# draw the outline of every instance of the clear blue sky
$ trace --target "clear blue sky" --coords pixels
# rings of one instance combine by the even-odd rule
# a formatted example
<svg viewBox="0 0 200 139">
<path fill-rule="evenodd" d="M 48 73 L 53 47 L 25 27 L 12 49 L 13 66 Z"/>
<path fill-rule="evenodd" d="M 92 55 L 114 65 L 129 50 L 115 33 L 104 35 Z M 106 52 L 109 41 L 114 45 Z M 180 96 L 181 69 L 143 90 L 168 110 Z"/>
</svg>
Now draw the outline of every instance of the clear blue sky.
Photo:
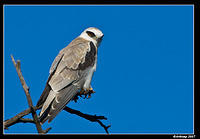
<svg viewBox="0 0 200 139">
<path fill-rule="evenodd" d="M 92 85 L 96 93 L 89 99 L 79 99 L 78 103 L 70 102 L 68 106 L 86 113 L 106 116 L 109 120 L 103 121 L 106 125 L 110 124 L 109 133 L 193 133 L 193 6 L 183 6 L 4 6 L 4 119 L 10 118 L 28 107 L 26 98 L 9 54 L 13 54 L 14 58 L 21 60 L 21 66 L 23 75 L 30 89 L 31 96 L 35 105 L 43 90 L 49 74 L 49 69 L 54 59 L 60 50 L 66 46 L 85 29 L 92 26 L 101 29 L 104 34 L 104 38 L 98 52 L 98 61 L 97 70 L 94 75 Z M 62 111 L 50 124 L 45 123 L 42 128 L 52 127 L 49 133 L 105 133 L 103 128 L 96 123 L 92 123 L 75 115 Z M 17 124 L 4 131 L 7 133 L 37 133 L 35 125 L 31 124 Z"/>
</svg>

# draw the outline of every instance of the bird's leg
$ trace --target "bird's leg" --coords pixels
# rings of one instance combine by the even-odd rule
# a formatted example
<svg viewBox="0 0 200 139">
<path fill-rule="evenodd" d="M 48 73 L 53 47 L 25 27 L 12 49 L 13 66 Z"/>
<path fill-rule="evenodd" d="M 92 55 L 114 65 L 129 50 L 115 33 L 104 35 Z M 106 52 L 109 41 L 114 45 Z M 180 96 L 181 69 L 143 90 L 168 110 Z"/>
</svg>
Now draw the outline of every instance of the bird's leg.
<svg viewBox="0 0 200 139">
<path fill-rule="evenodd" d="M 91 86 L 89 88 L 83 89 L 83 87 L 79 93 L 81 95 L 85 95 L 85 99 L 88 95 L 88 98 L 90 98 L 92 93 L 96 93 L 95 92 Z"/>
<path fill-rule="evenodd" d="M 90 98 L 92 93 L 96 93 L 95 92 L 91 86 L 90 87 L 88 93 L 88 98 Z"/>
<path fill-rule="evenodd" d="M 85 91 L 83 88 L 82 88 L 79 93 L 79 95 L 83 95 Z"/>
<path fill-rule="evenodd" d="M 95 93 L 95 92 L 91 86 L 90 85 L 89 92 L 91 93 Z"/>
</svg>

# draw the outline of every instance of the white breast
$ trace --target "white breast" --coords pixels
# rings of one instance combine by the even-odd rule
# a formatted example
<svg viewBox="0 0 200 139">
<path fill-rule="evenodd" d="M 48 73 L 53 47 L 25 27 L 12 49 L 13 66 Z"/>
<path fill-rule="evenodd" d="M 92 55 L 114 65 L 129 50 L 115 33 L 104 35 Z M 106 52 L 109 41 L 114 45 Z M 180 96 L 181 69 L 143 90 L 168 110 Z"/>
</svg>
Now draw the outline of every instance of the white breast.
<svg viewBox="0 0 200 139">
<path fill-rule="evenodd" d="M 83 89 L 89 89 L 92 78 L 94 71 L 96 71 L 97 57 L 95 59 L 95 63 L 93 67 L 90 67 L 86 70 L 88 70 L 87 74 L 85 78 L 85 82 L 83 86 Z"/>
</svg>

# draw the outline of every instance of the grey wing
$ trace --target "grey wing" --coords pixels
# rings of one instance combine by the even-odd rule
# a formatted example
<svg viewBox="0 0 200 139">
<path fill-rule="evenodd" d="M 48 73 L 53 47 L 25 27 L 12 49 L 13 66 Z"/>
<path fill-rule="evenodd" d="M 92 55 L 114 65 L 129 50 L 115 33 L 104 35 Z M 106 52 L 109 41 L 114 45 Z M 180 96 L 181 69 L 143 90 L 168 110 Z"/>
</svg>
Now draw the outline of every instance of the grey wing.
<svg viewBox="0 0 200 139">
<path fill-rule="evenodd" d="M 47 98 L 51 90 L 51 86 L 49 84 L 49 80 L 50 82 L 51 78 L 54 74 L 58 65 L 62 58 L 64 54 L 63 53 L 59 53 L 57 57 L 55 59 L 50 69 L 50 73 L 49 71 L 50 74 L 46 83 L 45 89 L 43 90 L 42 94 L 39 99 L 36 106 L 39 107 L 42 105 L 43 105 Z"/>
<path fill-rule="evenodd" d="M 52 90 L 50 92 L 42 108 L 40 115 L 41 122 L 44 123 L 48 118 L 50 122 L 76 94 L 79 88 L 77 86 L 73 85 L 73 83 L 79 81 L 81 72 L 79 69 L 79 65 L 83 65 L 85 61 L 85 58 L 88 53 L 92 53 L 87 49 L 90 49 L 88 43 L 78 43 L 72 46 L 69 46 L 63 49 L 56 58 L 53 63 L 50 70 L 50 74 L 52 74 L 50 79 L 48 83 Z"/>
<path fill-rule="evenodd" d="M 50 74 L 54 72 L 58 65 L 64 55 L 63 51 L 61 50 L 54 60 L 49 71 Z"/>
<path fill-rule="evenodd" d="M 43 123 L 47 120 L 49 121 L 47 122 L 51 122 L 56 116 L 74 96 L 74 94 L 75 96 L 78 89 L 76 86 L 72 85 L 69 86 L 61 90 L 56 96 L 52 98 L 52 100 L 47 108 L 42 114 L 41 116 L 40 114 L 40 122 Z M 55 92 L 51 91 L 50 94 L 53 93 L 51 94 L 55 95 Z"/>
<path fill-rule="evenodd" d="M 53 62 L 50 72 L 54 72 L 54 74 L 49 82 L 49 84 L 54 91 L 58 91 L 75 81 L 78 80 L 79 76 L 79 65 L 80 65 L 85 62 L 85 59 L 86 55 L 89 51 L 90 47 L 88 42 L 82 43 L 81 42 L 73 45 L 70 45 L 62 50 L 60 56 L 58 54 L 58 56 L 63 58 L 60 60 L 56 60 L 55 63 Z M 60 63 L 57 66 L 56 65 L 55 67 L 56 63 Z M 64 54 L 62 57 L 62 53 Z M 56 71 L 53 70 L 57 69 L 56 70 Z M 59 61 L 61 62 L 56 62 Z"/>
</svg>

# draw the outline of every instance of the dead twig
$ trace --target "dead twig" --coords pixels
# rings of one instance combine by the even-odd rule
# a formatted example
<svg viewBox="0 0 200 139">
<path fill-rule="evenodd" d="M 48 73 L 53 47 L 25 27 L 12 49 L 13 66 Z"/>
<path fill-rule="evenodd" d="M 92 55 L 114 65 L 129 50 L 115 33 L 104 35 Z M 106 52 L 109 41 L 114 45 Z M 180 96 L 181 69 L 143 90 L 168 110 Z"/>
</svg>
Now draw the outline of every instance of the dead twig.
<svg viewBox="0 0 200 139">
<path fill-rule="evenodd" d="M 33 105 L 31 97 L 29 91 L 29 89 L 23 77 L 21 70 L 21 65 L 19 60 L 17 60 L 17 64 L 15 61 L 13 56 L 11 54 L 12 61 L 15 67 L 21 83 L 25 93 L 28 103 L 30 110 L 32 114 L 33 120 L 36 126 L 38 133 L 44 133 L 43 131 L 40 123 L 34 108 Z"/>
<path fill-rule="evenodd" d="M 106 126 L 99 120 L 107 120 L 107 118 L 103 116 L 99 116 L 93 115 L 85 114 L 77 110 L 72 109 L 66 106 L 64 107 L 66 108 L 62 109 L 72 114 L 75 114 L 79 116 L 92 122 L 97 122 L 103 127 L 107 134 L 109 134 L 108 129 L 111 125 Z"/>
<path fill-rule="evenodd" d="M 12 55 L 11 54 L 12 61 L 15 67 L 17 72 L 20 79 L 20 81 L 25 92 L 29 107 L 29 108 L 19 113 L 13 117 L 3 122 L 4 128 L 5 129 L 9 129 L 7 128 L 17 123 L 34 123 L 36 126 L 38 133 L 47 133 L 51 128 L 52 127 L 45 129 L 47 130 L 42 130 L 42 128 L 39 121 L 37 117 L 36 111 L 40 109 L 41 109 L 42 105 L 38 106 L 39 107 L 34 107 L 32 101 L 29 91 L 29 89 L 22 75 L 21 70 L 21 65 L 19 60 L 17 60 L 17 64 L 15 61 Z M 62 109 L 70 113 L 71 114 L 75 114 L 83 118 L 92 122 L 97 122 L 103 127 L 107 134 L 109 133 L 107 129 L 111 126 L 110 125 L 106 126 L 99 120 L 107 120 L 107 118 L 103 116 L 99 116 L 93 115 L 85 114 L 77 110 L 72 109 L 66 106 L 65 107 L 66 108 Z M 77 93 L 76 97 L 73 100 L 76 102 L 78 100 L 78 96 L 82 97 L 82 95 L 84 95 L 86 99 L 87 95 L 88 95 L 88 99 L 94 91 L 90 91 L 92 92 L 88 92 L 88 94 Z M 33 119 L 23 118 L 23 116 L 30 114 L 31 112 Z"/>
<path fill-rule="evenodd" d="M 28 113 L 32 113 L 31 112 L 30 108 L 27 109 L 21 112 L 13 117 L 9 119 L 4 121 L 3 123 L 4 127 L 4 129 L 9 129 L 7 128 L 17 123 L 19 123 L 19 119 L 20 119 L 24 116 L 30 114 Z"/>
<path fill-rule="evenodd" d="M 93 115 L 85 114 L 77 110 L 75 110 L 66 106 L 65 107 L 63 110 L 64 110 L 70 113 L 70 114 L 74 114 L 83 118 L 92 122 L 96 122 L 100 124 L 103 127 L 107 134 L 109 134 L 108 129 L 111 125 L 106 126 L 99 120 L 107 120 L 107 118 L 103 116 L 99 116 Z M 28 109 L 27 109 L 23 111 L 11 118 L 7 120 L 5 120 L 3 124 L 4 124 L 4 129 L 9 129 L 7 128 L 17 123 L 23 122 L 23 120 L 25 121 L 22 117 L 31 113 L 31 111 L 29 107 Z M 41 106 L 37 107 L 34 107 L 35 110 L 37 110 L 41 109 Z M 49 128 L 44 131 L 46 133 L 45 131 L 49 132 L 48 131 L 52 128 Z M 26 122 L 33 123 L 32 121 L 29 122 L 26 118 L 26 120 Z"/>
</svg>

